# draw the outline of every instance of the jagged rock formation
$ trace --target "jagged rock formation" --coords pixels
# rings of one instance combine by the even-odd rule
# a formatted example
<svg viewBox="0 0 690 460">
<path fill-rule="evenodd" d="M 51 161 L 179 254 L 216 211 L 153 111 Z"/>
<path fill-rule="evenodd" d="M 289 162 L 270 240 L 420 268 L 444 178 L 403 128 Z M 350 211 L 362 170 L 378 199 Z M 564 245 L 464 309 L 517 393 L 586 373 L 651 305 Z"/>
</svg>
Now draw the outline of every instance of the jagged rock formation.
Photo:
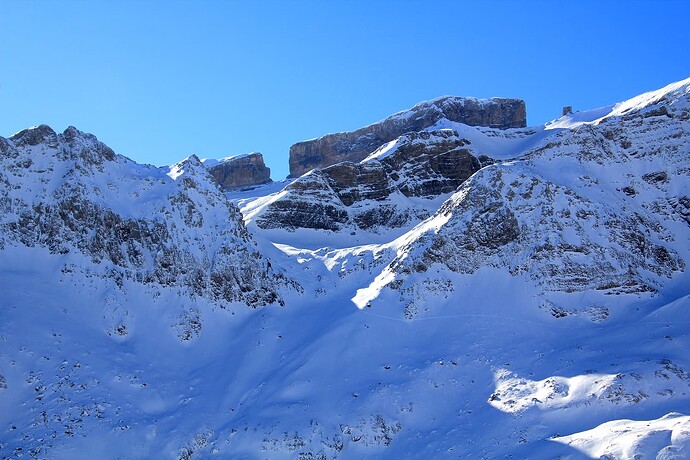
<svg viewBox="0 0 690 460">
<path fill-rule="evenodd" d="M 209 165 L 208 162 L 203 163 L 208 166 L 208 169 L 213 177 L 223 190 L 228 190 L 250 187 L 271 182 L 270 173 L 270 168 L 266 167 L 261 153 L 255 152 L 245 155 L 232 156 Z"/>
<path fill-rule="evenodd" d="M 479 162 L 470 152 L 468 140 L 460 137 L 456 131 L 444 129 L 428 132 L 408 133 L 377 150 L 360 163 L 344 162 L 304 175 L 287 186 L 283 195 L 269 204 L 256 218 L 256 224 L 261 228 L 282 228 L 290 230 L 305 228 L 338 231 L 346 228 L 370 230 L 397 228 L 419 221 L 429 215 L 427 210 L 413 206 L 406 198 L 421 198 L 432 199 L 455 190 L 461 183 L 479 169 Z"/>
<path fill-rule="evenodd" d="M 0 248 L 17 244 L 29 247 L 44 247 L 54 254 L 83 254 L 95 265 L 68 262 L 69 270 L 95 271 L 97 276 L 184 288 L 191 294 L 212 299 L 222 304 L 241 302 L 255 307 L 280 302 L 273 276 L 267 262 L 257 251 L 241 220 L 240 212 L 226 198 L 197 157 L 193 156 L 174 166 L 170 171 L 136 164 L 116 154 L 93 136 L 69 127 L 60 135 L 44 124 L 18 133 L 8 139 L 0 138 Z"/>
<path fill-rule="evenodd" d="M 331 134 L 312 140 L 297 143 L 290 148 L 290 177 L 297 177 L 314 168 L 321 168 L 345 161 L 359 162 L 376 149 L 406 133 L 422 131 L 434 125 L 442 119 L 465 124 L 471 126 L 481 126 L 501 129 L 526 127 L 526 117 L 525 104 L 523 100 L 501 98 L 483 99 L 452 97 L 443 97 L 430 101 L 421 103 L 408 110 L 391 116 L 379 122 L 352 132 Z"/>
</svg>

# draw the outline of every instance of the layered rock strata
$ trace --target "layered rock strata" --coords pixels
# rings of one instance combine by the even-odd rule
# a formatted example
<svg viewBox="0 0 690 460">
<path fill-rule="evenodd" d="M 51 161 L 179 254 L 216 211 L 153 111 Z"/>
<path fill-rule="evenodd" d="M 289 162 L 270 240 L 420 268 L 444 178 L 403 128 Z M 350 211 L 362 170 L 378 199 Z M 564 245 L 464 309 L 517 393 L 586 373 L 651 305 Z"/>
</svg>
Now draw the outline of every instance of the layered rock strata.
<svg viewBox="0 0 690 460">
<path fill-rule="evenodd" d="M 231 157 L 221 160 L 217 163 L 212 165 L 208 168 L 213 177 L 223 190 L 228 190 L 251 187 L 271 182 L 270 173 L 270 168 L 266 167 L 261 153 L 256 152 L 250 154 Z"/>
<path fill-rule="evenodd" d="M 433 126 L 441 119 L 457 122 L 472 126 L 480 126 L 503 129 L 514 128 L 522 128 L 526 126 L 526 113 L 524 100 L 501 98 L 484 99 L 453 97 L 449 96 L 421 103 L 408 110 L 391 116 L 381 121 L 352 132 L 330 134 L 316 139 L 297 143 L 290 148 L 290 177 L 298 177 L 315 168 L 323 168 L 344 161 L 359 162 L 374 150 L 408 132 L 418 132 Z"/>
<path fill-rule="evenodd" d="M 286 187 L 284 195 L 271 203 L 259 214 L 256 223 L 261 228 L 282 228 L 289 229 L 306 228 L 336 231 L 349 227 L 375 231 L 401 227 L 429 216 L 428 211 L 412 206 L 408 198 L 433 198 L 453 191 L 469 177 L 480 168 L 479 162 L 469 149 L 469 141 L 460 137 L 456 131 L 444 129 L 428 132 L 409 133 L 382 147 L 360 163 L 344 162 L 314 171 L 301 177 Z"/>
</svg>

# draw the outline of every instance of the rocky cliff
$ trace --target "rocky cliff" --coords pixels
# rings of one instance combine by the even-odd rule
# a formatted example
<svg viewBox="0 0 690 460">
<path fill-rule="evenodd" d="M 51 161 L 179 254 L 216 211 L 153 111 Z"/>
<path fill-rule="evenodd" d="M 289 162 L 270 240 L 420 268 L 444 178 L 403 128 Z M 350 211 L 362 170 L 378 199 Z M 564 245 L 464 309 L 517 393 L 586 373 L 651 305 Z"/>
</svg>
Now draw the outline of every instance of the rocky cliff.
<svg viewBox="0 0 690 460">
<path fill-rule="evenodd" d="M 408 110 L 391 116 L 379 122 L 352 132 L 330 134 L 313 140 L 297 143 L 290 148 L 290 177 L 297 177 L 314 168 L 321 168 L 344 161 L 358 162 L 384 144 L 391 141 L 408 132 L 418 132 L 430 127 L 443 119 L 471 126 L 481 126 L 501 129 L 526 127 L 526 117 L 525 104 L 523 100 L 501 98 L 483 99 L 452 97 L 443 97 L 430 101 L 421 103 Z"/>
<path fill-rule="evenodd" d="M 241 155 L 229 157 L 218 161 L 205 161 L 204 163 L 208 168 L 213 177 L 223 190 L 228 190 L 250 187 L 267 183 L 271 181 L 269 168 L 265 166 L 262 153 L 255 152 L 245 155 Z"/>
<path fill-rule="evenodd" d="M 552 124 L 555 128 L 542 131 L 540 143 L 507 162 L 497 162 L 480 170 L 461 186 L 432 217 L 401 238 L 398 256 L 380 274 L 393 289 L 415 294 L 409 305 L 418 304 L 424 290 L 414 275 L 443 267 L 452 273 L 471 274 L 488 267 L 498 268 L 516 276 L 526 276 L 541 288 L 541 299 L 550 299 L 548 292 L 558 292 L 557 300 L 545 300 L 543 305 L 554 315 L 566 315 L 575 311 L 563 293 L 599 292 L 608 295 L 655 293 L 671 279 L 686 269 L 687 214 L 690 141 L 690 85 L 680 83 L 614 106 L 609 115 L 582 122 L 568 115 Z M 586 119 L 587 113 L 580 113 L 578 119 Z M 569 126 L 562 131 L 554 126 Z"/>
<path fill-rule="evenodd" d="M 255 223 L 262 228 L 281 228 L 291 230 L 302 228 L 331 230 L 358 229 L 379 232 L 415 223 L 429 216 L 428 211 L 413 199 L 432 200 L 441 195 L 450 193 L 479 169 L 480 163 L 471 152 L 470 141 L 459 136 L 457 132 L 449 129 L 406 134 L 378 149 L 360 163 L 345 161 L 304 175 L 286 187 L 281 197 L 271 202 L 260 212 L 256 214 Z"/>
</svg>

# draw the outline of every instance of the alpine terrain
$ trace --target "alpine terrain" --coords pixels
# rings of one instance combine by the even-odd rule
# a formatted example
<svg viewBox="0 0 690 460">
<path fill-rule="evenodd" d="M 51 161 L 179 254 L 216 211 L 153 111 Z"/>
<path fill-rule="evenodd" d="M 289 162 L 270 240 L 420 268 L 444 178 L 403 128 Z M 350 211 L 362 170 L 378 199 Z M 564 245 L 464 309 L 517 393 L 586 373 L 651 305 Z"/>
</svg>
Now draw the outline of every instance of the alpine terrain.
<svg viewBox="0 0 690 460">
<path fill-rule="evenodd" d="M 525 103 L 519 99 L 441 97 L 357 130 L 297 143 L 290 150 L 290 178 L 274 183 L 260 153 L 203 161 L 193 156 L 166 168 L 137 164 L 72 126 L 60 134 L 44 124 L 0 140 L 0 458 L 340 459 L 379 458 L 690 458 L 690 117 L 690 83 L 688 79 L 610 106 L 567 114 L 542 126 L 527 127 Z"/>
</svg>

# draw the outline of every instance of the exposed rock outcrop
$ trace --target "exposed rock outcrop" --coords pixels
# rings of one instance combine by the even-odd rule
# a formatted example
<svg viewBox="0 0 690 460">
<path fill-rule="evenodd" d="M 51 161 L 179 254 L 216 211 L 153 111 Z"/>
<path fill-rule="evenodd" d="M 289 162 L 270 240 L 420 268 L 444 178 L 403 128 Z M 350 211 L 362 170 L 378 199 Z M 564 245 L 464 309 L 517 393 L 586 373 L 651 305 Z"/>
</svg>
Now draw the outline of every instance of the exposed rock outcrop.
<svg viewBox="0 0 690 460">
<path fill-rule="evenodd" d="M 25 129 L 11 136 L 9 140 L 13 141 L 18 147 L 27 146 L 34 146 L 43 143 L 50 147 L 58 147 L 58 139 L 57 134 L 53 129 L 46 125 L 37 126 Z"/>
<path fill-rule="evenodd" d="M 439 270 L 467 276 L 489 267 L 530 279 L 541 291 L 540 295 L 549 300 L 545 307 L 557 318 L 578 312 L 564 300 L 563 294 L 589 292 L 605 295 L 653 295 L 673 277 L 686 270 L 687 261 L 684 226 L 688 220 L 688 173 L 690 93 L 686 84 L 670 91 L 659 90 L 620 104 L 606 117 L 557 132 L 510 160 L 483 168 L 460 186 L 454 195 L 430 218 L 398 240 L 404 244 L 393 261 L 381 271 L 379 278 L 408 298 L 411 306 L 432 292 L 419 274 L 438 277 Z M 598 321 L 603 317 L 585 305 L 583 312 Z M 366 290 L 361 290 L 366 294 L 357 300 L 362 307 L 372 300 Z"/>
<path fill-rule="evenodd" d="M 576 292 L 596 290 L 618 293 L 641 293 L 655 290 L 654 282 L 648 274 L 669 278 L 675 272 L 684 268 L 684 261 L 675 253 L 656 241 L 670 241 L 672 237 L 643 216 L 593 202 L 571 190 L 532 174 L 525 169 L 493 166 L 483 170 L 465 184 L 439 211 L 435 218 L 445 222 L 441 228 L 415 243 L 408 256 L 393 263 L 394 270 L 400 273 L 425 272 L 434 264 L 441 264 L 458 273 L 474 273 L 482 267 L 492 266 L 506 268 L 514 275 L 526 273 L 547 291 Z"/>
<path fill-rule="evenodd" d="M 244 155 L 229 157 L 209 166 L 209 171 L 218 184 L 225 190 L 249 187 L 263 184 L 271 182 L 270 173 L 270 169 L 265 166 L 262 154 L 257 152 Z"/>
<path fill-rule="evenodd" d="M 484 99 L 453 97 L 443 97 L 430 101 L 421 103 L 408 110 L 391 116 L 379 122 L 352 132 L 331 134 L 312 140 L 297 143 L 290 148 L 290 177 L 297 177 L 314 168 L 321 168 L 344 161 L 358 162 L 382 145 L 393 140 L 406 133 L 421 131 L 432 126 L 442 119 L 458 122 L 472 126 L 482 126 L 502 129 L 513 128 L 522 128 L 526 126 L 526 113 L 524 101 L 517 99 L 498 98 Z"/>
<path fill-rule="evenodd" d="M 453 130 L 444 129 L 428 132 L 408 133 L 380 148 L 360 163 L 344 162 L 314 171 L 299 178 L 286 187 L 284 195 L 267 206 L 258 216 L 257 225 L 262 228 L 284 228 L 292 230 L 299 228 L 322 229 L 336 231 L 349 227 L 375 231 L 379 228 L 398 228 L 418 221 L 429 216 L 428 211 L 415 208 L 406 198 L 433 198 L 453 191 L 481 167 L 479 162 L 471 153 L 468 140 L 462 138 Z"/>
</svg>

